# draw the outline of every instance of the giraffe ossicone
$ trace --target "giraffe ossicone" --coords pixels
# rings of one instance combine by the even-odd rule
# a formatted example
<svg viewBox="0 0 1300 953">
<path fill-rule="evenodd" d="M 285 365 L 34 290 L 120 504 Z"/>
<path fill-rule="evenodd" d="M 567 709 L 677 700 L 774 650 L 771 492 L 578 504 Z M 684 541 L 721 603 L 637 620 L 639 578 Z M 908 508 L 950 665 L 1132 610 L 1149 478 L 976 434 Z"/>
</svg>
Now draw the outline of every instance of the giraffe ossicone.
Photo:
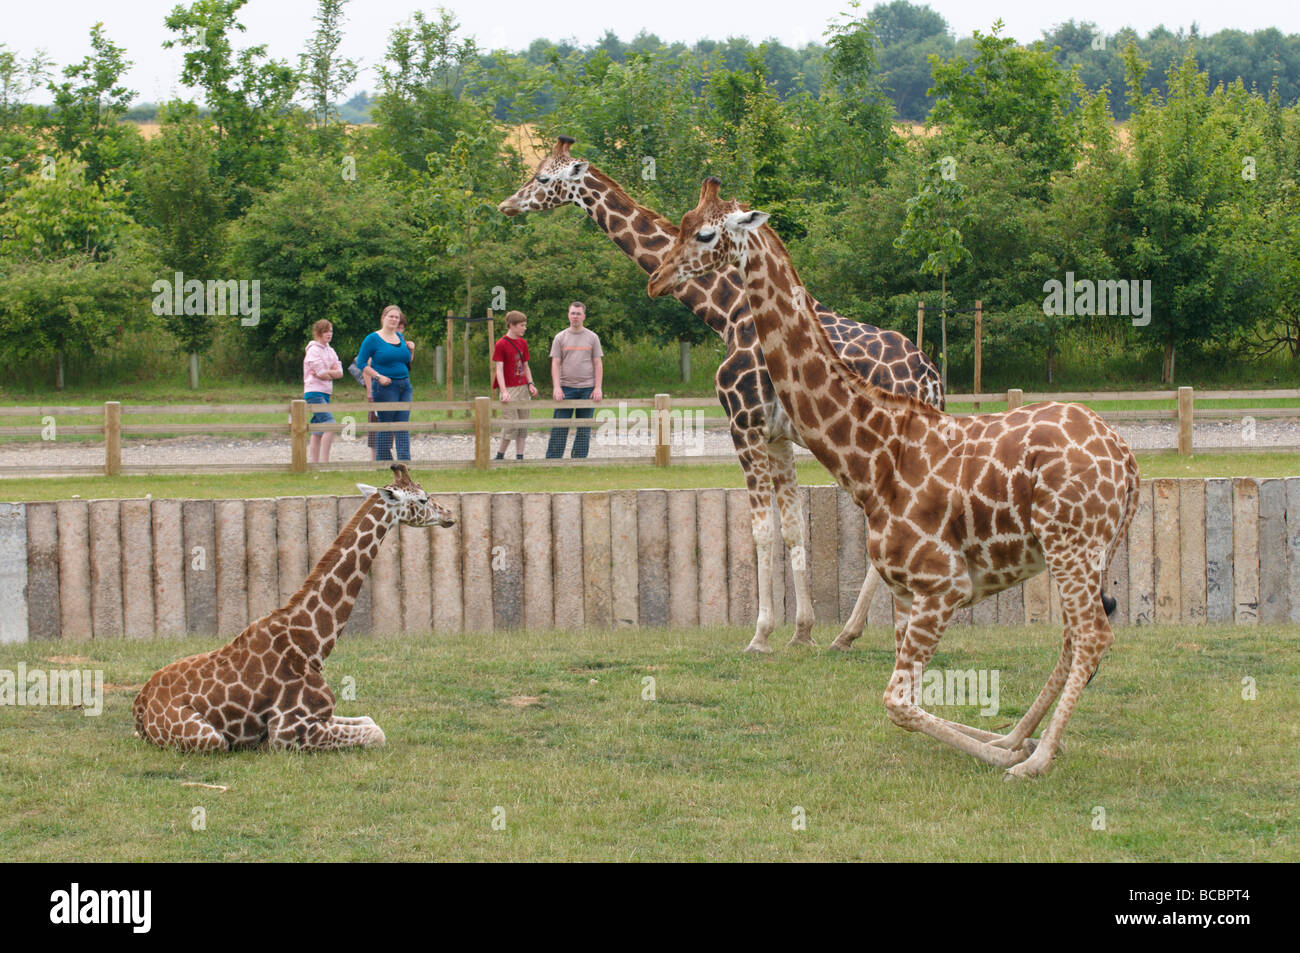
<svg viewBox="0 0 1300 953">
<path fill-rule="evenodd" d="M 746 295 L 780 401 L 809 448 L 867 514 L 869 559 L 902 606 L 895 625 L 896 663 L 884 699 L 890 719 L 907 730 L 918 730 L 1020 777 L 1047 773 L 1077 700 L 1113 639 L 1106 612 L 1115 604 L 1104 594 L 1104 570 L 1136 510 L 1139 477 L 1136 460 L 1124 440 L 1095 413 L 1082 405 L 1047 402 L 1000 413 L 956 418 L 911 397 L 886 392 L 851 372 L 800 293 L 800 279 L 780 238 L 765 223 L 768 215 L 719 198 L 719 179 L 705 179 L 697 206 L 683 217 L 678 237 L 647 285 L 652 298 L 702 274 L 725 267 L 741 267 Z M 1018 724 L 1006 736 L 942 719 L 920 708 L 916 684 L 954 613 L 1049 568 L 1057 582 L 1065 624 L 1061 654 L 1046 684 Z M 1059 696 L 1056 709 L 1039 743 L 1030 737 Z"/>
<path fill-rule="evenodd" d="M 400 523 L 420 527 L 453 525 L 455 517 L 432 501 L 402 464 L 395 464 L 393 482 L 381 488 L 357 484 L 365 499 L 289 603 L 251 624 L 223 648 L 177 661 L 155 672 L 134 700 L 133 717 L 137 735 L 155 744 L 190 751 L 234 750 L 268 745 L 274 749 L 318 750 L 383 746 L 386 735 L 370 717 L 342 717 L 334 715 L 335 699 L 323 677 L 322 667 L 350 615 L 374 557 L 386 534 Z"/>
<path fill-rule="evenodd" d="M 738 273 L 730 267 L 718 273 L 702 274 L 672 289 L 673 295 L 725 340 L 726 354 L 715 374 L 715 391 L 728 417 L 733 444 L 746 479 L 752 532 L 757 554 L 758 615 L 748 651 L 767 654 L 775 626 L 773 598 L 774 526 L 779 516 L 780 531 L 791 560 L 796 605 L 795 632 L 790 644 L 811 645 L 814 619 L 806 559 L 793 557 L 806 552 L 804 518 L 794 462 L 794 445 L 803 443 L 776 396 Z M 498 207 L 507 217 L 576 204 L 648 275 L 656 271 L 679 233 L 676 224 L 635 201 L 618 182 L 585 160 L 571 156 L 572 137 L 561 136 L 524 185 Z M 857 375 L 891 391 L 910 394 L 943 408 L 944 396 L 938 369 L 911 341 L 897 332 L 879 329 L 836 314 L 800 289 L 805 304 L 814 311 L 836 348 Z M 869 569 L 852 612 L 832 647 L 847 648 L 861 633 L 880 576 Z"/>
</svg>

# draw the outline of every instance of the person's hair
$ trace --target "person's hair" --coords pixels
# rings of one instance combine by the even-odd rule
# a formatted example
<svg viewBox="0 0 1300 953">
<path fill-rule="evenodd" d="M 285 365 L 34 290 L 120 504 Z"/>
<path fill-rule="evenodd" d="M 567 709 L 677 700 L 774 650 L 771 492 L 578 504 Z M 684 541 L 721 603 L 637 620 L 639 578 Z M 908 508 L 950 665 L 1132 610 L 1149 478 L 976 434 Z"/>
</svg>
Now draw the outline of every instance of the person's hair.
<svg viewBox="0 0 1300 953">
<path fill-rule="evenodd" d="M 406 317 L 400 308 L 395 305 L 387 305 L 381 313 L 380 324 L 381 329 L 389 312 L 396 312 L 399 319 L 399 323 L 406 324 Z"/>
<path fill-rule="evenodd" d="M 512 326 L 526 322 L 527 316 L 522 312 L 516 310 L 512 310 L 506 313 L 505 317 L 508 326 Z"/>
<path fill-rule="evenodd" d="M 575 301 L 570 304 L 570 308 L 576 307 L 581 308 L 585 315 L 586 309 L 585 303 L 579 301 Z"/>
<path fill-rule="evenodd" d="M 319 337 L 325 332 L 332 329 L 332 323 L 327 319 L 319 319 L 313 326 L 312 334 L 314 339 Z"/>
</svg>

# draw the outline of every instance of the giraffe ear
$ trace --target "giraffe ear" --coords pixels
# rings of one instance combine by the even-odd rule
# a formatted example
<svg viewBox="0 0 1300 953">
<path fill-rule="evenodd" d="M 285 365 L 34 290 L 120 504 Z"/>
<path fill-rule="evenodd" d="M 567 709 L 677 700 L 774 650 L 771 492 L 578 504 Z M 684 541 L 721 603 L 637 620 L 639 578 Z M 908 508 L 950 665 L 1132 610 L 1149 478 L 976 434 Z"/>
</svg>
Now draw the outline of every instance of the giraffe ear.
<svg viewBox="0 0 1300 953">
<path fill-rule="evenodd" d="M 378 492 L 375 487 L 360 483 L 356 483 L 357 488 L 363 497 L 367 498 L 377 492 Z"/>
<path fill-rule="evenodd" d="M 733 232 L 754 231 L 768 221 L 770 217 L 769 213 L 756 210 L 741 210 L 729 214 L 725 220 L 726 227 Z"/>
<path fill-rule="evenodd" d="M 582 178 L 587 172 L 589 168 L 589 163 L 584 160 L 577 160 L 571 166 L 568 173 L 570 178 L 577 180 Z"/>
</svg>

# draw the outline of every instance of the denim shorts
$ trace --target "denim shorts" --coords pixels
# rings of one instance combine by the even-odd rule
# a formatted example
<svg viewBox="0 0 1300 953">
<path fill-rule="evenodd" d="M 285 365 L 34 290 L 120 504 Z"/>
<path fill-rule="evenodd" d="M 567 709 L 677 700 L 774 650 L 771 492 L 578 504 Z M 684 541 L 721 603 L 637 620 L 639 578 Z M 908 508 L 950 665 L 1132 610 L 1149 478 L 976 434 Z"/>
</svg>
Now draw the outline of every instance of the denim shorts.
<svg viewBox="0 0 1300 953">
<path fill-rule="evenodd" d="M 304 398 L 308 404 L 328 404 L 331 398 L 330 394 L 319 392 L 305 392 Z M 335 419 L 331 412 L 314 412 L 308 424 L 334 423 Z"/>
</svg>

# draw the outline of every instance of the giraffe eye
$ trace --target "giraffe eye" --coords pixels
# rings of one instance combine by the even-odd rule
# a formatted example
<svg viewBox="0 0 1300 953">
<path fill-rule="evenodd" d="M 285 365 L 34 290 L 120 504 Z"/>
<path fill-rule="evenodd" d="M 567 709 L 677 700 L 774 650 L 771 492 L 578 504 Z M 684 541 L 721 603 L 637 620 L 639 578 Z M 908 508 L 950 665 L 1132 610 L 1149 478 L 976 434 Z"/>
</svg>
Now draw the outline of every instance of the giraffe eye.
<svg viewBox="0 0 1300 953">
<path fill-rule="evenodd" d="M 546 185 L 549 181 L 549 177 L 545 176 L 539 176 L 537 177 L 537 181 L 541 184 Z"/>
<path fill-rule="evenodd" d="M 717 234 L 716 230 L 702 230 L 695 236 L 697 241 L 706 244 L 710 243 L 715 239 Z"/>
</svg>

